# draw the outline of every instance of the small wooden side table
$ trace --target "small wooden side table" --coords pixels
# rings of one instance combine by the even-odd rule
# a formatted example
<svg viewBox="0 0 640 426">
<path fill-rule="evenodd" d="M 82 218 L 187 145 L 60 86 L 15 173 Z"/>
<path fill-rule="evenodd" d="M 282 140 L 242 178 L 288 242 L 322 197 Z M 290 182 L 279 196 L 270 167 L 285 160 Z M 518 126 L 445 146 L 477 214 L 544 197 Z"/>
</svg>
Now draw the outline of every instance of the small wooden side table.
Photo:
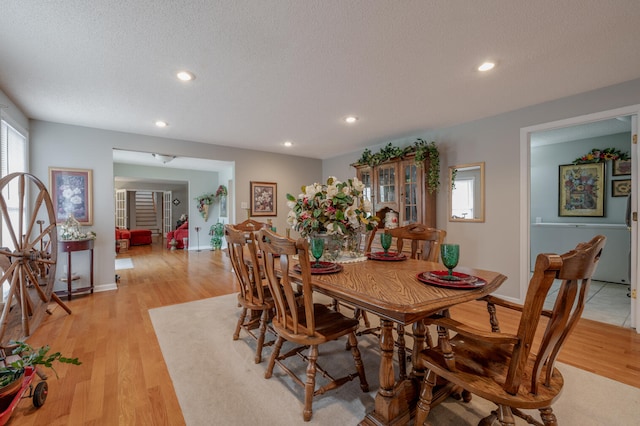
<svg viewBox="0 0 640 426">
<path fill-rule="evenodd" d="M 90 291 L 92 294 L 94 289 L 93 274 L 94 252 L 94 239 L 85 239 L 81 240 L 58 240 L 58 252 L 67 253 L 67 290 L 56 291 L 55 293 L 62 296 L 66 295 L 69 301 L 71 299 L 73 294 Z M 89 249 L 90 253 L 90 285 L 85 287 L 73 289 L 72 288 L 72 252 L 84 251 Z"/>
</svg>

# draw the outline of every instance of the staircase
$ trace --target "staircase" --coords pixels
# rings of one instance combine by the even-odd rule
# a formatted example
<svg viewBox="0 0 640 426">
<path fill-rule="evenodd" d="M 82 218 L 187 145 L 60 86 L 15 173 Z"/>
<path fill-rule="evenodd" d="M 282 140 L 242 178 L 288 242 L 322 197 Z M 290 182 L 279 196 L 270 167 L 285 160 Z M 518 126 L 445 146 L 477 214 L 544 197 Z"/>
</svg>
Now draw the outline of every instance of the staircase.
<svg viewBox="0 0 640 426">
<path fill-rule="evenodd" d="M 141 229 L 147 229 L 151 230 L 153 236 L 160 235 L 161 233 L 161 225 L 158 219 L 158 211 L 154 196 L 154 192 L 150 191 L 135 191 L 135 208 L 136 228 Z"/>
</svg>

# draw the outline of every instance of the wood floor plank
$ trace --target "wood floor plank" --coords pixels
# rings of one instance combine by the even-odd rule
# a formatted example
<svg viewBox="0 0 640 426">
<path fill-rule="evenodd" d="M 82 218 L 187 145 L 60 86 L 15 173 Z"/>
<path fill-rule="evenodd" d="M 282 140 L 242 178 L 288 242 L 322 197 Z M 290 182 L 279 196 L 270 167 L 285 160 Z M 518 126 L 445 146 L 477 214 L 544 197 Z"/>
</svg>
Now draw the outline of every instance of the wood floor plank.
<svg viewBox="0 0 640 426">
<path fill-rule="evenodd" d="M 68 315 L 58 306 L 52 305 L 53 314 L 47 317 L 29 340 L 30 345 L 39 346 L 46 344 L 68 356 L 79 356 L 83 366 L 60 365 L 57 369 L 59 378 L 48 372 L 49 395 L 45 405 L 36 411 L 30 401 L 22 400 L 12 417 L 13 425 L 183 425 L 184 420 L 148 313 L 149 309 L 228 294 L 236 291 L 236 284 L 226 255 L 219 251 L 170 251 L 155 243 L 147 246 L 134 246 L 117 258 L 130 257 L 135 265 L 133 269 L 115 271 L 121 278 L 117 290 L 75 297 L 67 303 L 74 313 Z M 636 387 L 640 387 L 640 337 L 635 331 L 582 319 L 560 356 L 561 361 Z M 482 304 L 476 303 L 454 308 L 451 315 L 459 315 L 482 324 L 486 323 L 486 310 Z M 503 327 L 512 327 L 517 319 L 499 311 Z"/>
</svg>

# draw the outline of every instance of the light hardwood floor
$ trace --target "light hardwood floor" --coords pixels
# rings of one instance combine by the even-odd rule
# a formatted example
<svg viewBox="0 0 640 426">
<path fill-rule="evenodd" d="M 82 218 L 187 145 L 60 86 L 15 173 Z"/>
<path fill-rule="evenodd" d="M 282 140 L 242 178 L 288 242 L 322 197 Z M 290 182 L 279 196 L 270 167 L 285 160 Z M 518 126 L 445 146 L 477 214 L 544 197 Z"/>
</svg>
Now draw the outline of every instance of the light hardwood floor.
<svg viewBox="0 0 640 426">
<path fill-rule="evenodd" d="M 219 251 L 169 251 L 156 244 L 134 247 L 117 258 L 131 257 L 136 268 L 116 271 L 121 277 L 118 290 L 77 297 L 66 303 L 74 311 L 70 316 L 55 304 L 52 313 L 28 340 L 32 346 L 51 345 L 52 349 L 82 359 L 82 366 L 58 365 L 59 380 L 52 372 L 48 373 L 49 395 L 43 407 L 35 409 L 30 401 L 21 401 L 9 425 L 183 425 L 184 420 L 148 314 L 148 309 L 223 295 L 236 291 L 236 284 L 226 255 Z M 560 357 L 560 361 L 640 388 L 640 337 L 632 330 L 582 319 L 577 330 L 571 337 Z M 484 325 L 487 315 L 483 305 L 475 303 L 453 309 L 452 315 L 473 318 Z M 516 324 L 513 317 L 501 314 L 503 330 Z M 189 362 L 187 347 L 184 362 Z"/>
</svg>

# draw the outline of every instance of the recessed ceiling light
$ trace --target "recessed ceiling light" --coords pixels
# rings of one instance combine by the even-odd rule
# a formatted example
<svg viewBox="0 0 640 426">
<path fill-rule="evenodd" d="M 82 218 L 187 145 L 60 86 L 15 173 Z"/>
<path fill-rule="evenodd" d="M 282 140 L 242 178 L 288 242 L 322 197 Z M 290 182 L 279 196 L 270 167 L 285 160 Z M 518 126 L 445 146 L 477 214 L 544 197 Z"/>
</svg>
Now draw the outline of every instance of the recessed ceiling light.
<svg viewBox="0 0 640 426">
<path fill-rule="evenodd" d="M 164 121 L 160 120 L 159 120 L 155 122 L 155 126 L 163 128 L 168 126 L 168 123 Z"/>
<path fill-rule="evenodd" d="M 192 73 L 188 71 L 181 71 L 177 73 L 177 78 L 183 81 L 190 81 L 195 79 L 195 75 Z"/>
<path fill-rule="evenodd" d="M 282 144 L 286 147 L 290 147 L 293 146 L 293 143 L 290 141 L 286 141 Z"/>
<path fill-rule="evenodd" d="M 348 116 L 343 120 L 347 123 L 351 124 L 355 123 L 358 119 L 358 117 L 354 116 Z"/>
<path fill-rule="evenodd" d="M 495 67 L 495 63 L 491 62 L 485 62 L 477 68 L 479 69 L 477 70 L 484 72 L 484 71 L 488 71 L 494 68 Z"/>
</svg>

